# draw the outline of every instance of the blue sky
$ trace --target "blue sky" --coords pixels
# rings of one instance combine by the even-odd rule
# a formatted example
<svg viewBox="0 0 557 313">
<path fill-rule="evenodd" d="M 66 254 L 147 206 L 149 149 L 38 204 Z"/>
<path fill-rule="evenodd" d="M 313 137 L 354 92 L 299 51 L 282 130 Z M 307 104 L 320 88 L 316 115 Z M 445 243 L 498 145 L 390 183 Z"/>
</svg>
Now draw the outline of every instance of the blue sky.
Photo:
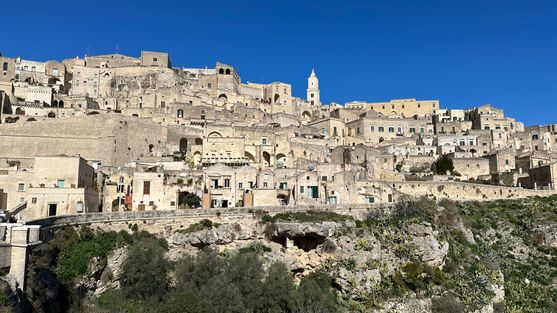
<svg viewBox="0 0 557 313">
<path fill-rule="evenodd" d="M 487 103 L 504 108 L 509 115 L 530 124 L 557 122 L 557 1 L 474 0 L 414 1 L 395 0 L 375 1 L 164 1 L 24 1 L 7 0 L 2 6 L 1 20 L 3 27 L 0 51 L 6 56 L 19 56 L 41 60 L 62 59 L 89 54 L 120 53 L 137 56 L 141 50 L 165 51 L 170 53 L 174 66 L 193 67 L 212 67 L 219 61 L 235 66 L 244 81 L 263 82 L 282 81 L 292 83 L 294 96 L 304 97 L 308 74 L 314 66 L 319 77 L 323 102 L 345 102 L 355 100 L 380 101 L 398 98 L 439 99 L 443 107 L 456 108 L 471 107 Z"/>
</svg>

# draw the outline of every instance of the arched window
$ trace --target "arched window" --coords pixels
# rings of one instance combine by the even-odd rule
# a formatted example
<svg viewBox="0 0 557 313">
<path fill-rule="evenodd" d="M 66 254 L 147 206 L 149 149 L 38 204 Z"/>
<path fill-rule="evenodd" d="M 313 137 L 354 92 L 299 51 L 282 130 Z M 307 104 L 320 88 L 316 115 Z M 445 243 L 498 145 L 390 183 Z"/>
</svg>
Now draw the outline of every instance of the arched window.
<svg viewBox="0 0 557 313">
<path fill-rule="evenodd" d="M 183 118 L 184 114 L 183 110 L 182 109 L 178 109 L 177 112 L 177 118 Z"/>
<path fill-rule="evenodd" d="M 230 69 L 226 69 L 226 74 L 229 74 L 227 75 L 231 74 L 231 73 Z"/>
<path fill-rule="evenodd" d="M 220 68 L 222 69 L 219 69 L 219 74 L 224 74 L 224 69 Z"/>
<path fill-rule="evenodd" d="M 187 152 L 187 139 L 185 138 L 181 138 L 179 142 L 179 151 L 182 152 Z"/>
<path fill-rule="evenodd" d="M 532 140 L 539 140 L 539 136 L 537 134 L 533 134 L 535 135 L 532 135 Z"/>
</svg>

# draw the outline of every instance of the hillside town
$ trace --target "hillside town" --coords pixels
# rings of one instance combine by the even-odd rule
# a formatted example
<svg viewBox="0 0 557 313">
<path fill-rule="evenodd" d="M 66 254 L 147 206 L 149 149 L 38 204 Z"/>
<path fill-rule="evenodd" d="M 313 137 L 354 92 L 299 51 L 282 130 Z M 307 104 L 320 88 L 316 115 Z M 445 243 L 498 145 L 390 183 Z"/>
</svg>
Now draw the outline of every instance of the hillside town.
<svg viewBox="0 0 557 313">
<path fill-rule="evenodd" d="M 308 70 L 306 98 L 294 97 L 291 84 L 285 82 L 257 83 L 241 81 L 240 69 L 219 62 L 212 68 L 174 68 L 168 53 L 142 51 L 139 57 L 111 54 L 70 58 L 62 61 L 41 62 L 0 55 L 0 208 L 4 218 L 25 221 L 52 216 L 105 212 L 252 207 L 301 206 L 390 203 L 414 196 L 470 200 L 508 199 L 554 194 L 557 181 L 557 124 L 526 126 L 517 119 L 506 116 L 503 109 L 487 104 L 472 104 L 467 108 L 451 108 L 437 100 L 401 99 L 379 102 L 322 103 L 317 70 Z"/>
</svg>

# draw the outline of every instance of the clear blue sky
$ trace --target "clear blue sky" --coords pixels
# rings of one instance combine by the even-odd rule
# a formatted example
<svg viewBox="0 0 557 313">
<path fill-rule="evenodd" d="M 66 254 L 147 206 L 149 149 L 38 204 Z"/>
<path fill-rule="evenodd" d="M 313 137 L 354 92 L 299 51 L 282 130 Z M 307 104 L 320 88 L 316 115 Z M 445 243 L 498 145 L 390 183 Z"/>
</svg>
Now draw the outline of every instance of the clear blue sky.
<svg viewBox="0 0 557 313">
<path fill-rule="evenodd" d="M 170 52 L 174 66 L 193 67 L 212 67 L 219 61 L 235 66 L 244 81 L 262 82 L 281 81 L 292 83 L 294 96 L 305 97 L 306 80 L 313 66 L 319 78 L 323 102 L 343 102 L 355 100 L 381 101 L 396 98 L 440 99 L 442 107 L 458 108 L 471 107 L 487 103 L 504 108 L 508 114 L 530 124 L 557 122 L 557 1 L 474 0 L 412 1 L 393 0 L 377 1 L 167 1 L 21 1 L 5 0 L 1 8 L 2 35 L 0 50 L 6 56 L 19 56 L 41 60 L 63 59 L 71 57 L 115 52 L 118 46 L 120 53 L 138 56 L 141 49 Z"/>
</svg>

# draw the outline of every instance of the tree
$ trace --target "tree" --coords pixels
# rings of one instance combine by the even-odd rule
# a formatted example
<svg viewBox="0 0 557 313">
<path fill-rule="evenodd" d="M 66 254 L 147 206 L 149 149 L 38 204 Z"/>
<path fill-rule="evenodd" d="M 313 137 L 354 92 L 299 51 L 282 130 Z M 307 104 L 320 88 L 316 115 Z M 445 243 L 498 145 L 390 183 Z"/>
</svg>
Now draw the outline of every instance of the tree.
<svg viewBox="0 0 557 313">
<path fill-rule="evenodd" d="M 200 206 L 201 198 L 195 194 L 188 192 L 180 192 L 179 195 L 178 203 L 180 208 L 195 208 Z"/>
<path fill-rule="evenodd" d="M 143 300 L 158 300 L 162 299 L 166 292 L 168 280 L 169 263 L 164 257 L 165 249 L 158 240 L 150 238 L 134 243 L 130 249 L 127 257 L 123 264 L 120 282 L 123 294 L 127 297 Z"/>
<path fill-rule="evenodd" d="M 434 169 L 436 174 L 441 175 L 446 175 L 447 173 L 448 172 L 452 173 L 454 169 L 453 161 L 445 154 L 444 153 L 434 164 Z"/>
<path fill-rule="evenodd" d="M 334 292 L 331 288 L 331 279 L 326 273 L 318 271 L 311 274 L 303 279 L 298 287 L 294 306 L 292 312 L 297 313 L 328 313 L 337 312 L 336 304 L 336 300 Z"/>
</svg>

